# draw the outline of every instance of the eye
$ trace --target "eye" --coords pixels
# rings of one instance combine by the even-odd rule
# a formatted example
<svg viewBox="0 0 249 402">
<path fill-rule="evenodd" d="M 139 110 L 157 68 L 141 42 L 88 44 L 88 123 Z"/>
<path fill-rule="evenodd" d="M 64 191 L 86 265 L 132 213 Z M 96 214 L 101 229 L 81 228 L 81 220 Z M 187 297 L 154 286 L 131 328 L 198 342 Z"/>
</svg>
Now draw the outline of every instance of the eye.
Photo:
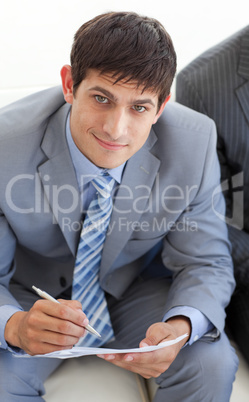
<svg viewBox="0 0 249 402">
<path fill-rule="evenodd" d="M 136 112 L 141 113 L 145 111 L 147 109 L 143 106 L 139 105 L 134 105 L 133 108 Z"/>
<path fill-rule="evenodd" d="M 108 99 L 106 97 L 99 95 L 95 95 L 95 99 L 98 100 L 96 101 L 103 104 L 108 103 Z"/>
</svg>

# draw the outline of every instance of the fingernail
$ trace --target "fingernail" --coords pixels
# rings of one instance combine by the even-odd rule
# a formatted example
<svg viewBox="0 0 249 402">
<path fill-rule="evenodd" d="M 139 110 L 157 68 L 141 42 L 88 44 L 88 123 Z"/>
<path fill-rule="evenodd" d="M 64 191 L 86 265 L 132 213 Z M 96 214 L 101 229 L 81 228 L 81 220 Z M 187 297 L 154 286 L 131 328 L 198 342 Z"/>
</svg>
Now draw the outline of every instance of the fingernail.
<svg viewBox="0 0 249 402">
<path fill-rule="evenodd" d="M 147 343 L 143 342 L 141 342 L 140 346 L 143 347 L 148 347 L 149 345 Z"/>
<path fill-rule="evenodd" d="M 104 359 L 105 357 L 105 355 L 101 355 L 100 354 L 96 355 L 100 358 Z"/>
<path fill-rule="evenodd" d="M 84 327 L 88 325 L 89 323 L 89 321 L 86 317 L 83 321 L 83 325 Z"/>
<path fill-rule="evenodd" d="M 106 360 L 114 360 L 115 358 L 115 356 L 113 355 L 108 355 L 106 358 Z"/>
<path fill-rule="evenodd" d="M 133 361 L 133 357 L 129 355 L 127 356 L 126 356 L 124 360 L 127 362 Z"/>
</svg>

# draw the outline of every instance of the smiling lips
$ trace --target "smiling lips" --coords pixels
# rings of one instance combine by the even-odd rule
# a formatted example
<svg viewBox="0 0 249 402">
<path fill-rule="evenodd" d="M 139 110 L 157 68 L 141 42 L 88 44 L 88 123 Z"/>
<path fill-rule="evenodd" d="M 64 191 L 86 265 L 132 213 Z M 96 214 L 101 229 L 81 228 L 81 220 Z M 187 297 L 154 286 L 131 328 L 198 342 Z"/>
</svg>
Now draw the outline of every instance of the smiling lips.
<svg viewBox="0 0 249 402">
<path fill-rule="evenodd" d="M 128 145 L 124 144 L 119 144 L 102 140 L 101 140 L 95 136 L 94 136 L 96 140 L 99 144 L 100 145 L 104 148 L 110 150 L 117 151 L 122 149 Z"/>
</svg>

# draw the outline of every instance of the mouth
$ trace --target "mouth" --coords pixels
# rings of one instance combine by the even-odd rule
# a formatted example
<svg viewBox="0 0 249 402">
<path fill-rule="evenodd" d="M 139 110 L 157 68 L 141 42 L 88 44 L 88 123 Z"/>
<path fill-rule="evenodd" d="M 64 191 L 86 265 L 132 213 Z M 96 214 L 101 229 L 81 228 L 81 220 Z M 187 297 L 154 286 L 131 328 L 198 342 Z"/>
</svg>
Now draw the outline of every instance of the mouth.
<svg viewBox="0 0 249 402">
<path fill-rule="evenodd" d="M 126 147 L 128 145 L 126 144 L 122 144 L 106 141 L 100 139 L 94 135 L 95 138 L 99 145 L 106 149 L 114 151 L 117 151 L 122 149 Z"/>
</svg>

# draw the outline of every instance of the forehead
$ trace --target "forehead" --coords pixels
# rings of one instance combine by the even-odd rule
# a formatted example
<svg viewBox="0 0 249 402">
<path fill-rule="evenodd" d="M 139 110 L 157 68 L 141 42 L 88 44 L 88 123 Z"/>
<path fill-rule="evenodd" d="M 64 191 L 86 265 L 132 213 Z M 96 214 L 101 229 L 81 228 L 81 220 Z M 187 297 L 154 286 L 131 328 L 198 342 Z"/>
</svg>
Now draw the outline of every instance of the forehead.
<svg viewBox="0 0 249 402">
<path fill-rule="evenodd" d="M 157 103 L 158 99 L 158 95 L 156 91 L 152 89 L 145 89 L 145 85 L 139 85 L 138 82 L 132 79 L 122 79 L 117 81 L 117 76 L 113 73 L 102 73 L 98 70 L 93 69 L 89 69 L 85 78 L 83 81 L 90 89 L 92 84 L 96 87 L 107 89 L 115 96 L 115 94 L 120 94 L 120 90 L 125 93 L 129 93 L 131 97 L 137 98 L 138 96 L 142 99 L 145 98 L 154 100 L 154 103 Z"/>
</svg>

